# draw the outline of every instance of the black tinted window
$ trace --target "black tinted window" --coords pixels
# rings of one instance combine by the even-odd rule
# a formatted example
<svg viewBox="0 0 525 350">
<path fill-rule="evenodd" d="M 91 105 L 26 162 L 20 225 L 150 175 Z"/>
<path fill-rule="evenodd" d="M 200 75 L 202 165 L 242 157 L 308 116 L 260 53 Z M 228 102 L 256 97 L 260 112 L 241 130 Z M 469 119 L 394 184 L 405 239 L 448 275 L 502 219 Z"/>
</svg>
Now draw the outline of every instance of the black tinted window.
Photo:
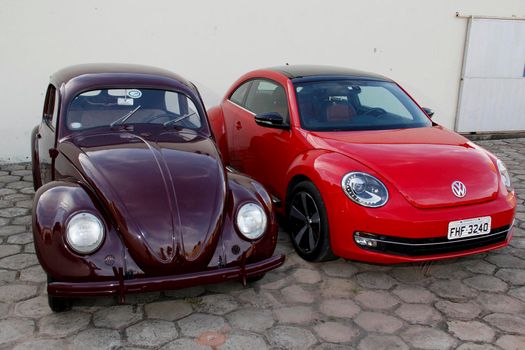
<svg viewBox="0 0 525 350">
<path fill-rule="evenodd" d="M 431 122 L 419 108 L 395 83 L 382 81 L 337 80 L 339 81 L 323 81 L 296 83 L 295 87 L 302 127 L 308 130 L 326 131 L 349 130 L 368 130 L 409 128 L 430 126 Z"/>
</svg>

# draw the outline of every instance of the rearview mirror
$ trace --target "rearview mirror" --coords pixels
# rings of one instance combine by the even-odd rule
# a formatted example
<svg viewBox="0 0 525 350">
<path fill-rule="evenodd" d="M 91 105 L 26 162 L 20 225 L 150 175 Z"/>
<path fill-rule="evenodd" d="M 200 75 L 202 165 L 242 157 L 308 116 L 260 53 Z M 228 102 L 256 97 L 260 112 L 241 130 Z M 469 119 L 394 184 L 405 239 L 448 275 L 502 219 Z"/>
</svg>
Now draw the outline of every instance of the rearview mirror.
<svg viewBox="0 0 525 350">
<path fill-rule="evenodd" d="M 431 119 L 434 114 L 434 111 L 431 109 L 426 107 L 422 107 L 423 110 Z"/>
<path fill-rule="evenodd" d="M 279 113 L 275 112 L 268 112 L 266 113 L 262 113 L 255 116 L 255 120 L 258 125 L 268 127 L 286 129 L 289 127 L 285 124 L 284 123 L 284 119 Z"/>
</svg>

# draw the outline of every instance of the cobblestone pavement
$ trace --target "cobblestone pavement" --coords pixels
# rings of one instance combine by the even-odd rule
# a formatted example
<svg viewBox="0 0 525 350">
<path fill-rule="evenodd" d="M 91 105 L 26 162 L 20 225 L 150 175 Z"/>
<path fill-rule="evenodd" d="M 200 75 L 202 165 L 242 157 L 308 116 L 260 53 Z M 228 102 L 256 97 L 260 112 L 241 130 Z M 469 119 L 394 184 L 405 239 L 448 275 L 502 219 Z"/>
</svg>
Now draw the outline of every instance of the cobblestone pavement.
<svg viewBox="0 0 525 350">
<path fill-rule="evenodd" d="M 30 227 L 33 190 L 28 164 L 2 165 L 0 172 L 0 348 L 31 349 L 109 349 L 113 348 L 212 349 L 383 349 L 525 349 L 525 171 L 525 139 L 478 142 L 497 154 L 510 168 L 519 199 L 514 239 L 509 247 L 486 254 L 428 264 L 408 264 L 396 266 L 380 266 L 339 260 L 334 262 L 313 264 L 303 261 L 294 253 L 286 234 L 281 231 L 278 251 L 289 255 L 286 264 L 260 281 L 243 288 L 239 283 L 229 283 L 164 292 L 129 296 L 126 305 L 117 305 L 114 299 L 106 298 L 78 300 L 70 312 L 53 314 L 47 306 L 46 277 L 35 256 Z"/>
</svg>

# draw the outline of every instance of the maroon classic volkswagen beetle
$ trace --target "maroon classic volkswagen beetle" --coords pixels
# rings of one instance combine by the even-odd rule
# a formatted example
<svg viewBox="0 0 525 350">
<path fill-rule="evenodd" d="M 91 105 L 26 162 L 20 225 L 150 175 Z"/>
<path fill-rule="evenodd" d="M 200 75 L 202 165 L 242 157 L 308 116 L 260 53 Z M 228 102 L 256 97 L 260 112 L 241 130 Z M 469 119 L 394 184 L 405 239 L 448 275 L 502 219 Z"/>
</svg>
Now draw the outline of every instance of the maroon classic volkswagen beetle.
<svg viewBox="0 0 525 350">
<path fill-rule="evenodd" d="M 202 101 L 194 85 L 177 75 L 160 69 L 134 65 L 94 64 L 73 66 L 59 71 L 52 76 L 46 94 L 42 122 L 32 132 L 33 175 L 36 192 L 33 209 L 33 233 L 37 256 L 48 277 L 49 304 L 52 310 L 61 311 L 71 307 L 70 298 L 82 296 L 116 295 L 122 303 L 126 293 L 154 291 L 238 279 L 242 281 L 261 278 L 266 272 L 283 264 L 284 256 L 272 256 L 276 245 L 277 229 L 270 197 L 260 184 L 248 177 L 226 171 L 221 161 L 209 127 Z"/>
</svg>

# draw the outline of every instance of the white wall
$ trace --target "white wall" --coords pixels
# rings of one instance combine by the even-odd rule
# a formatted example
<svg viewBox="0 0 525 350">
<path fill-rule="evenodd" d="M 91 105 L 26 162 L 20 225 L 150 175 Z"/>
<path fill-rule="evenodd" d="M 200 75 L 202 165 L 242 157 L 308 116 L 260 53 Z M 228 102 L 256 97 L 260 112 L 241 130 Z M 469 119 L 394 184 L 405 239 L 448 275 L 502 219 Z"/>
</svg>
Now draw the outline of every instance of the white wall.
<svg viewBox="0 0 525 350">
<path fill-rule="evenodd" d="M 455 13 L 506 16 L 525 14 L 525 0 L 437 0 L 433 1 L 409 0 L 374 0 L 318 1 L 308 0 L 222 1 L 204 0 L 182 1 L 142 1 L 0 0 L 0 161 L 15 161 L 28 160 L 30 131 L 40 118 L 43 97 L 49 74 L 67 65 L 90 62 L 125 62 L 147 64 L 170 69 L 206 87 L 203 92 L 207 101 L 216 101 L 239 75 L 251 69 L 282 64 L 327 64 L 351 67 L 381 73 L 398 81 L 423 105 L 435 108 L 437 121 L 450 128 L 454 123 L 467 19 L 455 18 Z"/>
</svg>

